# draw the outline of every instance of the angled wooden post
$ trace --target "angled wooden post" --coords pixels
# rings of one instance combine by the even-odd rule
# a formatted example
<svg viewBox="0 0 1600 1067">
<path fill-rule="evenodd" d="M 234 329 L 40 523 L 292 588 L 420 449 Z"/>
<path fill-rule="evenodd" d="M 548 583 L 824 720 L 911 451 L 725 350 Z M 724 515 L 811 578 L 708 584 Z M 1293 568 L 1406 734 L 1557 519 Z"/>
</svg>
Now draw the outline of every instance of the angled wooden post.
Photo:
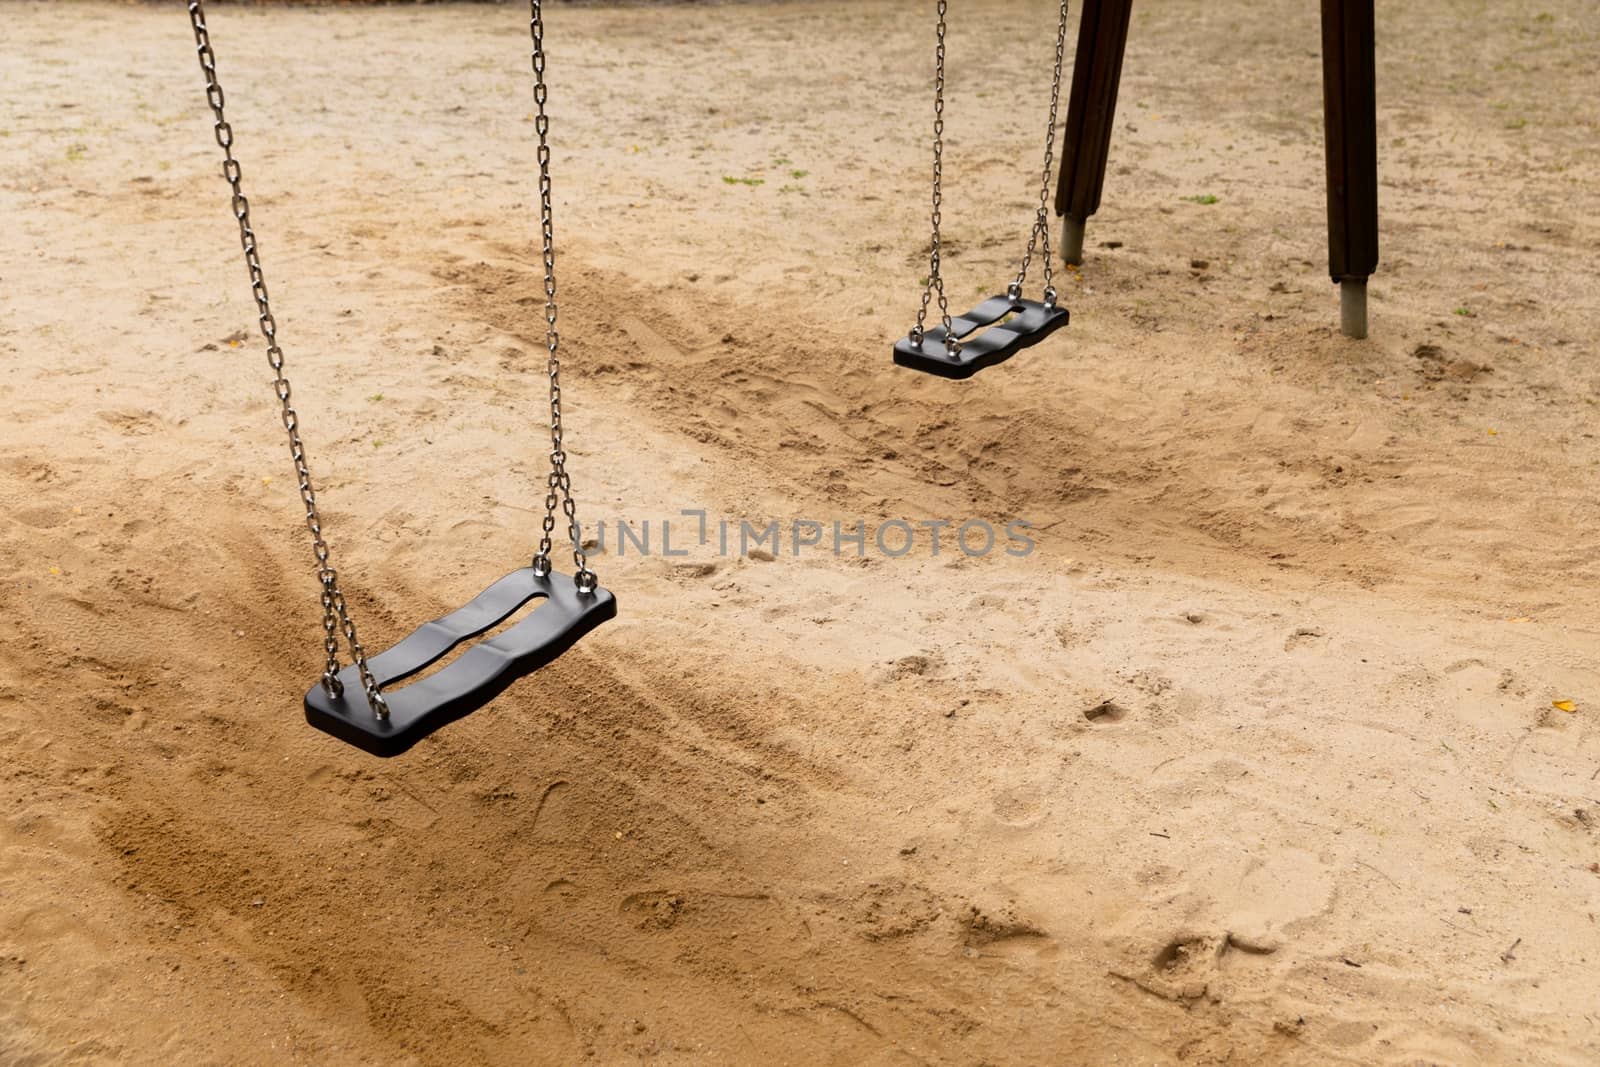
<svg viewBox="0 0 1600 1067">
<path fill-rule="evenodd" d="M 1329 271 L 1341 291 L 1341 329 L 1350 338 L 1367 337 L 1366 285 L 1378 262 L 1378 231 L 1374 67 L 1374 0 L 1322 0 L 1322 23 L 1328 218 Z"/>
<path fill-rule="evenodd" d="M 1119 83 L 1133 0 L 1083 0 L 1074 62 L 1061 165 L 1054 207 L 1056 214 L 1063 217 L 1062 256 L 1067 264 L 1081 263 L 1086 220 L 1099 208 L 1109 149 Z"/>
</svg>

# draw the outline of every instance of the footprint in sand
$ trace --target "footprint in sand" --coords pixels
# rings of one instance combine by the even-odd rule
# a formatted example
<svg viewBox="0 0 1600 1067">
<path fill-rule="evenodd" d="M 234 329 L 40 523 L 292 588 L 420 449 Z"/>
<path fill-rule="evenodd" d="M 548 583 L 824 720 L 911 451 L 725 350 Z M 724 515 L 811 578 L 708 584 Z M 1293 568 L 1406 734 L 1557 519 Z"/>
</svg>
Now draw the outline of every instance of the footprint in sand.
<svg viewBox="0 0 1600 1067">
<path fill-rule="evenodd" d="M 674 931 L 694 938 L 698 942 L 742 955 L 757 954 L 764 958 L 793 957 L 810 950 L 811 934 L 807 921 L 778 899 L 768 893 L 686 889 L 649 889 L 625 895 L 618 904 L 618 914 L 626 925 L 639 932 L 665 935 Z"/>
<path fill-rule="evenodd" d="M 847 900 L 840 902 L 840 909 L 853 931 L 865 940 L 873 942 L 890 941 L 915 935 L 930 927 L 945 911 L 941 903 L 927 887 L 921 884 L 891 877 L 870 883 Z"/>
<path fill-rule="evenodd" d="M 1130 959 L 1125 967 L 1113 969 L 1111 973 L 1154 995 L 1184 1003 L 1206 999 L 1223 1000 L 1229 983 L 1239 977 L 1237 964 L 1245 962 L 1262 962 L 1281 950 L 1280 942 L 1222 930 L 1200 931 L 1186 928 L 1170 936 L 1143 959 Z"/>
<path fill-rule="evenodd" d="M 1472 658 L 1453 663 L 1445 668 L 1443 677 L 1438 684 L 1444 703 L 1455 716 L 1475 727 L 1488 731 L 1501 732 L 1522 729 L 1527 723 L 1527 691 L 1510 670 L 1493 667 L 1481 659 Z"/>
<path fill-rule="evenodd" d="M 1120 722 L 1127 717 L 1128 711 L 1124 706 L 1113 700 L 1107 699 L 1095 703 L 1084 709 L 1083 714 L 1084 719 L 1097 726 L 1107 726 Z"/>
<path fill-rule="evenodd" d="M 1600 797 L 1600 731 L 1558 710 L 1552 709 L 1544 716 L 1544 724 L 1530 732 L 1517 746 L 1511 758 L 1511 771 L 1517 781 L 1530 790 L 1569 801 L 1593 801 Z"/>
<path fill-rule="evenodd" d="M 547 836 L 564 837 L 563 831 L 569 822 L 568 806 L 565 801 L 565 795 L 570 789 L 570 783 L 562 778 L 549 783 L 540 791 L 529 827 L 529 833 L 543 831 Z"/>
<path fill-rule="evenodd" d="M 40 507 L 19 509 L 12 512 L 10 516 L 20 524 L 36 529 L 53 529 L 69 522 L 72 514 L 64 507 Z"/>
<path fill-rule="evenodd" d="M 1301 696 L 1305 683 L 1301 668 L 1284 666 L 1270 668 L 1255 676 L 1244 691 L 1245 704 L 1253 710 L 1258 718 L 1264 721 L 1286 714 L 1297 712 L 1301 706 Z"/>
<path fill-rule="evenodd" d="M 1054 950 L 1055 940 L 1038 924 L 1021 913 L 1016 903 L 1008 900 L 985 900 L 971 903 L 956 916 L 961 929 L 965 948 L 969 955 L 1049 954 Z"/>
<path fill-rule="evenodd" d="M 1157 995 L 1185 1001 L 1218 994 L 1249 976 L 1245 969 L 1291 950 L 1298 935 L 1332 908 L 1335 881 L 1330 870 L 1316 855 L 1300 849 L 1284 849 L 1268 856 L 1243 860 L 1221 856 L 1211 857 L 1183 872 L 1178 883 L 1165 876 L 1153 885 L 1145 905 L 1119 923 L 1112 944 L 1125 963 L 1118 975 Z"/>
<path fill-rule="evenodd" d="M 1321 651 L 1327 647 L 1327 638 L 1321 630 L 1308 627 L 1300 627 L 1293 631 L 1286 639 L 1283 646 L 1285 651 L 1291 653 Z"/>
<path fill-rule="evenodd" d="M 620 903 L 619 910 L 634 928 L 643 931 L 665 931 L 677 926 L 688 906 L 683 894 L 664 890 L 651 890 L 627 895 Z"/>
<path fill-rule="evenodd" d="M 1239 963 L 1270 956 L 1280 951 L 1282 943 L 1275 938 L 1235 931 L 1225 931 L 1217 933 L 1197 934 L 1187 933 L 1176 936 L 1157 952 L 1151 963 L 1151 973 L 1169 986 L 1176 999 L 1190 999 L 1207 994 L 1220 973 Z"/>
<path fill-rule="evenodd" d="M 1231 632 L 1233 627 L 1228 616 L 1200 606 L 1189 606 L 1170 614 L 1166 613 L 1146 616 L 1143 621 L 1147 627 L 1158 627 L 1173 634 L 1180 639 L 1191 640 L 1198 638 L 1205 640 L 1214 640 L 1216 634 Z"/>
<path fill-rule="evenodd" d="M 996 819 L 1003 826 L 1014 829 L 1027 829 L 1038 825 L 1048 814 L 1049 809 L 1038 789 L 1026 786 L 1019 786 L 1001 790 L 993 799 L 993 812 Z"/>
<path fill-rule="evenodd" d="M 144 436 L 155 432 L 159 426 L 159 418 L 154 411 L 146 410 L 131 410 L 97 412 L 98 417 L 114 427 L 125 436 Z"/>
</svg>

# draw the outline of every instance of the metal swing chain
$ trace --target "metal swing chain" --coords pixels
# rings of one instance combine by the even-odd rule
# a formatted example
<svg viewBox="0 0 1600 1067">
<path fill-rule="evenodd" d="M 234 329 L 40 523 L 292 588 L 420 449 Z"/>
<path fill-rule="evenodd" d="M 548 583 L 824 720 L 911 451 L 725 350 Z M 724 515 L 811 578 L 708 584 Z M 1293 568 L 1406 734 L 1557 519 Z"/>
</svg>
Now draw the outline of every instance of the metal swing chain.
<svg viewBox="0 0 1600 1067">
<path fill-rule="evenodd" d="M 936 291 L 947 353 L 953 358 L 960 353 L 962 345 L 954 333 L 941 271 L 942 171 L 943 146 L 947 0 L 937 0 L 934 145 L 931 221 L 930 271 L 915 324 L 910 333 L 910 341 L 917 346 L 921 346 L 925 333 L 925 322 L 931 299 Z"/>
<path fill-rule="evenodd" d="M 1060 0 L 1058 30 L 1055 47 L 1054 64 L 1044 161 L 1038 209 L 1033 229 L 1016 280 L 1008 287 L 1007 295 L 1014 302 L 1021 300 L 1023 285 L 1037 244 L 1043 256 L 1044 290 L 1044 305 L 1053 309 L 1057 298 L 1053 283 L 1053 265 L 1051 249 L 1048 204 L 1050 181 L 1054 160 L 1055 136 L 1063 71 L 1065 44 L 1068 26 L 1068 0 Z"/>
<path fill-rule="evenodd" d="M 337 635 L 342 632 L 360 676 L 370 705 L 378 718 L 388 718 L 389 708 L 370 669 L 330 558 L 330 550 L 322 532 L 322 525 L 295 410 L 291 403 L 291 387 L 284 370 L 284 354 L 276 339 L 276 329 L 250 218 L 248 201 L 241 189 L 242 167 L 232 153 L 233 132 L 224 115 L 224 95 L 216 74 L 215 57 L 209 41 L 202 0 L 188 0 L 188 11 L 206 84 L 206 97 L 214 117 L 214 135 L 224 153 L 223 174 L 230 186 L 232 211 L 238 225 L 257 310 L 260 331 L 267 343 L 267 357 L 274 374 L 274 390 L 280 402 L 282 422 L 286 431 L 317 564 L 317 574 L 321 583 L 326 667 L 320 682 L 331 697 L 343 695 Z"/>
<path fill-rule="evenodd" d="M 542 523 L 542 535 L 532 568 L 542 577 L 550 574 L 556 509 L 559 502 L 566 517 L 576 571 L 573 579 L 580 594 L 590 594 L 598 587 L 598 576 L 589 568 L 583 546 L 564 452 L 560 386 L 559 335 L 556 325 L 557 316 L 550 151 L 548 141 L 549 121 L 546 109 L 544 30 L 541 0 L 530 0 L 530 32 L 532 40 L 532 66 L 535 82 L 537 150 L 544 278 L 551 422 L 551 470 L 547 480 L 546 510 Z"/>
</svg>

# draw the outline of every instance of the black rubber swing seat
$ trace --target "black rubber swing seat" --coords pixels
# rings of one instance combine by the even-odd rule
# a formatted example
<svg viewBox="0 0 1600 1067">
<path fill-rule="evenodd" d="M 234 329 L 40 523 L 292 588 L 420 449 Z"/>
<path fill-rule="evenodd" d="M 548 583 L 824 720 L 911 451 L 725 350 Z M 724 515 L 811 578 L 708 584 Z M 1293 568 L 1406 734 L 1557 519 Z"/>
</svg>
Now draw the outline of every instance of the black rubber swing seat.
<svg viewBox="0 0 1600 1067">
<path fill-rule="evenodd" d="M 390 709 L 387 719 L 374 715 L 354 664 L 341 670 L 342 695 L 332 698 L 319 682 L 305 694 L 305 716 L 311 725 L 378 757 L 401 755 L 428 734 L 483 707 L 520 678 L 552 662 L 590 631 L 617 614 L 615 597 L 602 587 L 582 595 L 572 578 L 555 572 L 540 578 L 530 566 L 507 574 L 462 608 L 423 625 L 393 647 L 369 658 L 368 664 Z M 437 673 L 392 691 L 387 686 L 425 669 L 464 641 L 486 632 L 538 597 L 545 600 L 526 617 L 498 635 L 471 648 Z"/>
<path fill-rule="evenodd" d="M 1043 341 L 1058 329 L 1069 324 L 1069 311 L 1061 305 L 1049 306 L 1037 301 L 1022 299 L 1014 301 L 1005 294 L 986 299 L 972 310 L 952 320 L 952 331 L 963 343 L 960 351 L 952 358 L 945 345 L 946 330 L 940 325 L 927 330 L 920 345 L 913 342 L 909 334 L 895 343 L 893 354 L 895 364 L 950 379 L 967 379 L 982 369 L 1004 362 L 1017 352 Z M 987 326 L 983 333 L 966 341 L 972 333 Z M 1003 322 L 1007 315 L 1015 316 Z"/>
</svg>

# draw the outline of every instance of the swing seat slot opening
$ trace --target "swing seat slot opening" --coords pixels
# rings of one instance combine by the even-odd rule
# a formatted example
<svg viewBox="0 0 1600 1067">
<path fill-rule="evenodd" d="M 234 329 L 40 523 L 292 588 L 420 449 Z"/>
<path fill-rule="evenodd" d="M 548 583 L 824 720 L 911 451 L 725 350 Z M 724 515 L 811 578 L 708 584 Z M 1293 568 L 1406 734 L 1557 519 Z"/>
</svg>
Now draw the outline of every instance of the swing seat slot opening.
<svg viewBox="0 0 1600 1067">
<path fill-rule="evenodd" d="M 909 334 L 894 344 L 893 359 L 897 365 L 956 380 L 970 378 L 980 370 L 1003 362 L 1016 353 L 1042 341 L 1069 322 L 1069 311 L 1063 306 L 1048 307 L 1041 302 L 1024 299 L 1013 302 L 1007 295 L 998 295 L 985 300 L 970 311 L 951 320 L 952 331 L 963 343 L 960 351 L 952 358 L 945 346 L 946 332 L 941 324 L 927 330 L 920 346 L 914 343 Z"/>
<path fill-rule="evenodd" d="M 354 664 L 339 672 L 344 692 L 334 699 L 317 682 L 304 696 L 307 723 L 378 757 L 401 755 L 428 734 L 484 706 L 520 678 L 552 662 L 585 635 L 617 614 L 615 598 L 604 588 L 580 595 L 572 578 L 555 572 L 540 578 L 530 566 L 507 574 L 459 610 L 422 625 L 394 646 L 368 660 L 391 712 L 385 720 L 374 715 Z M 427 668 L 457 646 L 495 627 L 534 599 L 542 600 L 527 616 L 494 637 L 472 647 L 436 673 L 394 690 L 388 687 Z"/>
</svg>

